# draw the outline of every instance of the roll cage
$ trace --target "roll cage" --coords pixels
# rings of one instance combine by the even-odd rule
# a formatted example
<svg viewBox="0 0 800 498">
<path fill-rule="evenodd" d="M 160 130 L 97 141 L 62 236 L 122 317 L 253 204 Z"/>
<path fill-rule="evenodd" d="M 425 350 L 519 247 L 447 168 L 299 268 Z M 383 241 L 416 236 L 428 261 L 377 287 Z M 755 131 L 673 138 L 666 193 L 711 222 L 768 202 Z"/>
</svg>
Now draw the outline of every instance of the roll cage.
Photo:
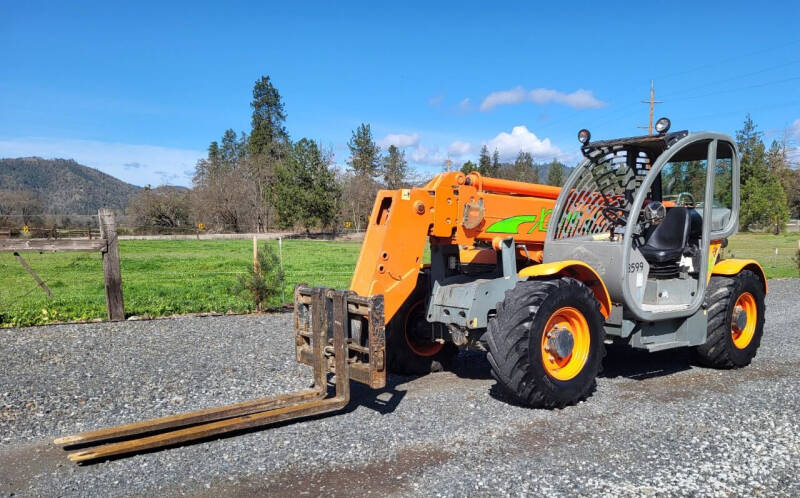
<svg viewBox="0 0 800 498">
<path fill-rule="evenodd" d="M 544 262 L 573 258 L 585 261 L 598 271 L 606 284 L 613 301 L 624 305 L 626 312 L 639 320 L 649 320 L 688 316 L 699 310 L 707 279 L 700 278 L 687 308 L 656 312 L 644 309 L 632 294 L 628 270 L 636 266 L 641 256 L 634 250 L 641 241 L 640 212 L 648 202 L 658 201 L 673 205 L 668 199 L 662 199 L 662 170 L 669 161 L 686 161 L 701 157 L 707 161 L 704 201 L 696 206 L 703 220 L 699 246 L 701 250 L 698 275 L 707 275 L 709 266 L 708 247 L 711 240 L 721 240 L 736 232 L 739 206 L 739 158 L 735 143 L 729 136 L 716 133 L 679 131 L 662 135 L 625 138 L 593 142 L 581 147 L 585 159 L 569 176 L 556 202 L 546 237 Z M 718 145 L 725 142 L 732 169 L 732 209 L 723 226 L 711 228 L 714 183 Z"/>
</svg>

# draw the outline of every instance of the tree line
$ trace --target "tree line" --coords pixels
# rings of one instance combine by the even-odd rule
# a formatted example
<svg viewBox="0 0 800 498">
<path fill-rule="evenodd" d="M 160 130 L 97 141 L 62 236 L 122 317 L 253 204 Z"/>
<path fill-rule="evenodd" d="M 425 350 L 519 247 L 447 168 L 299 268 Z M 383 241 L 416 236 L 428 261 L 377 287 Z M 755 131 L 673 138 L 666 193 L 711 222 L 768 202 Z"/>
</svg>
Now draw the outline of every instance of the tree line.
<svg viewBox="0 0 800 498">
<path fill-rule="evenodd" d="M 777 234 L 785 230 L 786 224 L 792 214 L 796 217 L 800 216 L 800 170 L 790 157 L 791 149 L 789 131 L 784 131 L 780 139 L 773 139 L 768 149 L 763 141 L 764 137 L 748 113 L 741 129 L 736 132 L 736 141 L 741 155 L 740 188 L 741 209 L 740 214 L 740 229 L 767 229 Z"/>
<path fill-rule="evenodd" d="M 424 184 L 428 179 L 410 167 L 404 151 L 395 145 L 389 145 L 384 152 L 376 142 L 369 124 L 363 123 L 354 130 L 347 144 L 349 155 L 344 169 L 334 168 L 333 151 L 308 137 L 293 141 L 285 129 L 286 109 L 279 92 L 268 76 L 263 76 L 254 84 L 251 104 L 251 128 L 248 132 L 226 129 L 219 141 L 212 141 L 207 148 L 207 157 L 197 161 L 191 190 L 170 187 L 146 188 L 132 197 L 128 211 L 139 224 L 165 228 L 177 228 L 201 223 L 209 228 L 226 231 L 265 231 L 274 229 L 337 230 L 349 227 L 360 231 L 365 228 L 378 190 L 405 188 Z M 557 186 L 563 182 L 564 165 L 556 161 L 543 165 L 534 164 L 531 154 L 522 152 L 513 164 L 500 163 L 497 150 L 490 159 L 485 145 L 477 166 L 468 160 L 461 169 L 466 172 L 476 170 L 486 175 L 532 182 L 538 182 L 540 167 L 548 172 L 548 182 Z"/>
<path fill-rule="evenodd" d="M 404 188 L 424 184 L 428 179 L 409 166 L 403 150 L 392 144 L 385 151 L 376 143 L 369 124 L 363 123 L 354 130 L 347 144 L 349 155 L 344 169 L 334 167 L 333 152 L 313 139 L 292 140 L 285 128 L 286 112 L 283 100 L 267 75 L 254 82 L 250 133 L 225 130 L 220 140 L 209 143 L 207 157 L 197 162 L 191 190 L 171 188 L 145 189 L 132 198 L 129 210 L 141 224 L 170 228 L 203 223 L 206 227 L 223 231 L 265 231 L 277 229 L 293 229 L 338 231 L 343 228 L 365 229 L 378 190 Z M 741 204 L 740 225 L 742 229 L 769 229 L 777 233 L 784 230 L 790 214 L 800 215 L 800 172 L 790 162 L 787 134 L 780 140 L 774 140 L 769 148 L 765 146 L 762 134 L 748 115 L 741 130 L 735 133 L 741 156 Z M 556 160 L 537 164 L 530 153 L 521 150 L 513 162 L 501 162 L 498 150 L 490 153 L 485 144 L 480 151 L 477 162 L 465 161 L 459 169 L 465 173 L 476 171 L 485 176 L 560 186 L 571 169 Z"/>
</svg>

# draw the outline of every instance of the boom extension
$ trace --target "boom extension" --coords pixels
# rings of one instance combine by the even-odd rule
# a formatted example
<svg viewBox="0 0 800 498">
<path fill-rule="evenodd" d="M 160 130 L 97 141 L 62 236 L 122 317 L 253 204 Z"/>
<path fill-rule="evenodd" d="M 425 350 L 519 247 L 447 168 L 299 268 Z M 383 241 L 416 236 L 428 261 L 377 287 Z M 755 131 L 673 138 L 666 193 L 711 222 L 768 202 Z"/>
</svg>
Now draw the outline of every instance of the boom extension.
<svg viewBox="0 0 800 498">
<path fill-rule="evenodd" d="M 57 445 L 68 447 L 103 444 L 97 447 L 68 454 L 69 459 L 76 462 L 92 461 L 204 439 L 218 435 L 336 411 L 345 407 L 349 401 L 350 373 L 357 373 L 358 379 L 371 378 L 373 386 L 385 384 L 385 370 L 373 372 L 368 361 L 365 367 L 361 359 L 373 355 L 383 358 L 385 345 L 381 298 L 365 299 L 354 296 L 351 292 L 298 286 L 295 292 L 295 323 L 302 323 L 310 317 L 308 325 L 308 351 L 314 374 L 313 388 L 294 393 L 259 399 L 103 429 L 60 438 L 53 441 Z M 375 342 L 366 348 L 353 344 L 351 323 L 365 323 L 369 339 Z M 329 372 L 335 375 L 335 395 L 328 397 L 327 376 Z M 379 324 L 374 329 L 371 323 Z"/>
</svg>

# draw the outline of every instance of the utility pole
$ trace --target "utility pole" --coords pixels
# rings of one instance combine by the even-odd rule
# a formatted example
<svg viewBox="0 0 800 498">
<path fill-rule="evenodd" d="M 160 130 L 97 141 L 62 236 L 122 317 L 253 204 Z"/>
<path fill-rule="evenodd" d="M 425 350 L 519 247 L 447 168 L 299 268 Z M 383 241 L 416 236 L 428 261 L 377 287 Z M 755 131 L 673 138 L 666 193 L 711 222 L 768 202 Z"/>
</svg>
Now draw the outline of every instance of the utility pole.
<svg viewBox="0 0 800 498">
<path fill-rule="evenodd" d="M 445 170 L 446 172 L 450 172 L 451 170 L 452 161 L 451 160 L 448 153 L 447 159 L 445 161 Z"/>
<path fill-rule="evenodd" d="M 652 135 L 653 127 L 654 105 L 655 104 L 663 103 L 663 101 L 658 101 L 654 100 L 654 83 L 651 79 L 650 91 L 650 95 L 649 100 L 643 100 L 640 102 L 644 103 L 649 104 L 649 123 L 647 127 L 643 126 L 639 126 L 636 128 L 648 129 L 648 135 Z"/>
</svg>

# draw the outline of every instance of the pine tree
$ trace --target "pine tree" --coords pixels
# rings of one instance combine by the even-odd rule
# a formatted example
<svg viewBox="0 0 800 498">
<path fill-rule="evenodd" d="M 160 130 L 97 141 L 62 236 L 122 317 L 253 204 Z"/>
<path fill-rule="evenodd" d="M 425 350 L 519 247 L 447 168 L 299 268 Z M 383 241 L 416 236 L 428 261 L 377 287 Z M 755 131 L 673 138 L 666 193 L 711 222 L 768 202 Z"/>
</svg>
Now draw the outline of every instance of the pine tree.
<svg viewBox="0 0 800 498">
<path fill-rule="evenodd" d="M 554 186 L 562 186 L 564 181 L 564 175 L 563 166 L 561 163 L 554 159 L 549 166 L 548 177 L 547 184 Z"/>
<path fill-rule="evenodd" d="M 276 206 L 282 226 L 289 227 L 300 225 L 308 231 L 317 226 L 330 227 L 335 219 L 341 190 L 330 167 L 332 161 L 330 155 L 323 152 L 315 141 L 304 138 L 294 144 L 288 157 L 280 165 L 277 172 L 278 181 L 276 185 Z"/>
<path fill-rule="evenodd" d="M 473 171 L 477 171 L 478 167 L 475 163 L 470 160 L 469 160 L 464 163 L 463 164 L 460 170 L 463 174 L 468 174 Z"/>
<path fill-rule="evenodd" d="M 246 151 L 245 152 L 246 143 L 243 133 L 241 142 L 233 129 L 227 129 L 224 134 L 221 141 L 221 145 L 219 152 L 221 160 L 230 168 L 244 158 Z"/>
<path fill-rule="evenodd" d="M 740 195 L 741 203 L 740 226 L 745 229 L 752 225 L 763 227 L 770 226 L 776 234 L 783 230 L 789 217 L 788 203 L 786 193 L 781 182 L 780 172 L 781 151 L 778 143 L 768 153 L 762 139 L 762 135 L 748 113 L 743 128 L 736 133 L 736 140 L 741 154 L 740 173 Z"/>
<path fill-rule="evenodd" d="M 771 229 L 776 235 L 784 231 L 789 217 L 786 194 L 777 176 L 771 174 L 764 180 L 759 180 L 751 177 L 742 187 L 742 198 L 740 218 L 740 223 L 743 228 L 753 225 Z"/>
<path fill-rule="evenodd" d="M 253 91 L 251 126 L 252 127 L 248 144 L 249 154 L 256 155 L 267 153 L 274 157 L 280 156 L 284 145 L 288 143 L 289 137 L 284 126 L 286 115 L 283 102 L 279 93 L 270 80 L 270 76 L 263 76 L 254 83 Z"/>
<path fill-rule="evenodd" d="M 220 158 L 220 153 L 219 146 L 217 141 L 212 141 L 208 148 L 208 161 L 213 162 L 217 162 Z"/>
<path fill-rule="evenodd" d="M 405 185 L 408 167 L 404 152 L 394 145 L 390 145 L 388 149 L 388 154 L 383 159 L 383 166 L 382 170 L 383 178 L 388 189 L 395 189 L 400 188 Z"/>
<path fill-rule="evenodd" d="M 744 184 L 751 178 L 755 178 L 761 180 L 765 179 L 767 170 L 765 146 L 762 139 L 763 134 L 757 128 L 750 115 L 751 114 L 747 114 L 742 129 L 736 132 L 736 139 L 741 157 L 741 163 L 740 175 L 741 183 Z"/>
<path fill-rule="evenodd" d="M 347 162 L 356 175 L 374 178 L 379 171 L 380 165 L 380 149 L 374 141 L 371 131 L 370 125 L 362 123 L 357 129 L 352 132 L 352 136 L 347 145 L 350 151 L 351 156 Z"/>
<path fill-rule="evenodd" d="M 500 170 L 499 151 L 495 149 L 492 156 L 491 169 L 487 172 L 487 176 L 493 177 L 497 177 Z"/>
<path fill-rule="evenodd" d="M 491 170 L 491 160 L 489 155 L 487 146 L 484 144 L 481 148 L 479 155 L 479 159 L 477 171 L 482 175 L 488 176 L 488 174 Z"/>
<path fill-rule="evenodd" d="M 514 163 L 512 176 L 514 180 L 533 183 L 539 183 L 539 173 L 537 168 L 533 161 L 532 155 L 527 152 L 520 151 Z"/>
</svg>

